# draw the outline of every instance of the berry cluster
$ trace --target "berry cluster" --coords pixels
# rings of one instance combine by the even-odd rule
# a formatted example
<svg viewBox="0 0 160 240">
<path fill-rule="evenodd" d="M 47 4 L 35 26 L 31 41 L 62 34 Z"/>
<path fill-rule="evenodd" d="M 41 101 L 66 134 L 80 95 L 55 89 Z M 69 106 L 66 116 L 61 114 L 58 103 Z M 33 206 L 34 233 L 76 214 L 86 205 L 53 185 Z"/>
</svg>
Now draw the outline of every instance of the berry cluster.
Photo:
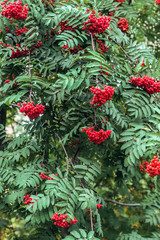
<svg viewBox="0 0 160 240">
<path fill-rule="evenodd" d="M 23 7 L 22 2 L 21 0 L 18 0 L 12 3 L 10 1 L 8 6 L 7 4 L 6 6 L 7 0 L 5 0 L 5 1 L 0 4 L 3 5 L 1 15 L 6 17 L 7 18 L 11 19 L 12 18 L 18 20 L 25 20 L 27 18 L 29 9 L 28 10 L 28 6 L 26 3 Z"/>
<path fill-rule="evenodd" d="M 103 105 L 105 102 L 111 100 L 111 98 L 114 93 L 115 88 L 113 88 L 109 86 L 106 86 L 105 84 L 104 90 L 101 89 L 97 87 L 95 88 L 94 86 L 89 89 L 95 94 L 91 103 L 90 103 L 91 105 L 96 104 L 99 106 Z"/>
<path fill-rule="evenodd" d="M 76 53 L 80 50 L 84 50 L 83 49 L 80 45 L 77 45 L 77 47 L 71 48 L 68 47 L 68 45 L 69 44 L 65 45 L 61 48 L 63 49 L 67 49 L 68 50 L 72 53 Z"/>
<path fill-rule="evenodd" d="M 17 28 L 16 31 L 17 36 L 21 36 L 23 34 L 21 33 L 27 32 L 30 30 L 25 27 L 20 29 Z"/>
<path fill-rule="evenodd" d="M 145 66 L 144 59 L 143 60 L 143 61 L 141 65 L 141 66 Z"/>
<path fill-rule="evenodd" d="M 96 40 L 97 43 L 100 43 L 101 47 L 98 48 L 103 52 L 99 52 L 100 54 L 105 53 L 106 53 L 106 51 L 110 48 L 105 46 L 107 45 L 103 44 L 103 42 L 99 40 Z"/>
<path fill-rule="evenodd" d="M 41 172 L 40 177 L 45 180 L 47 179 L 50 180 L 54 180 L 54 178 L 50 177 L 49 177 L 43 173 L 42 174 Z M 52 175 L 58 176 L 58 174 L 55 175 L 55 174 Z"/>
<path fill-rule="evenodd" d="M 144 171 L 150 174 L 148 175 L 152 177 L 152 178 L 156 176 L 160 175 L 160 162 L 156 156 L 155 155 L 151 161 L 151 163 L 147 162 L 147 161 L 143 163 L 140 167 L 140 171 Z"/>
<path fill-rule="evenodd" d="M 126 1 L 124 0 L 115 0 L 115 2 L 119 2 L 122 3 Z"/>
<path fill-rule="evenodd" d="M 101 204 L 97 204 L 97 209 L 99 209 L 104 206 Z"/>
<path fill-rule="evenodd" d="M 79 142 L 79 139 L 76 139 L 76 141 L 72 143 L 74 144 L 69 146 L 72 148 L 76 148 L 76 144 L 80 143 Z"/>
<path fill-rule="evenodd" d="M 25 48 L 24 49 L 20 49 L 19 50 L 20 46 L 19 44 L 16 44 L 16 51 L 12 49 L 12 53 L 10 57 L 11 58 L 17 58 L 27 54 L 28 52 L 29 54 L 29 50 Z M 39 48 L 42 44 L 42 43 L 39 39 L 38 42 L 35 46 L 34 44 L 32 48 L 30 51 L 31 53 L 35 48 Z M 12 46 L 7 46 L 10 47 Z"/>
<path fill-rule="evenodd" d="M 85 128 L 81 130 L 84 131 L 85 131 L 88 136 L 89 140 L 94 143 L 99 144 L 102 142 L 103 142 L 110 136 L 112 131 L 111 130 L 103 131 L 102 129 L 98 132 L 94 130 L 93 131 L 94 127 L 90 127 L 92 128 L 87 128 L 89 129 Z"/>
<path fill-rule="evenodd" d="M 74 30 L 78 28 L 76 25 L 73 29 L 73 25 L 71 25 L 71 26 L 67 24 L 67 20 L 59 23 L 60 27 L 60 30 L 62 30 L 57 32 L 60 33 L 61 33 L 65 31 L 65 30 L 74 31 L 76 31 Z"/>
<path fill-rule="evenodd" d="M 30 205 L 30 203 L 35 203 L 33 202 L 32 201 L 32 197 L 31 199 L 29 194 L 25 195 L 27 196 L 24 196 L 24 200 L 25 200 L 24 204 L 26 205 Z"/>
<path fill-rule="evenodd" d="M 53 5 L 55 1 L 55 0 L 50 1 L 46 0 L 42 0 L 42 3 L 45 3 L 47 5 L 51 4 L 53 7 Z"/>
<path fill-rule="evenodd" d="M 104 206 L 101 204 L 97 204 L 97 209 L 99 209 Z M 87 210 L 87 206 L 86 208 L 86 212 L 90 213 L 91 211 L 91 209 Z"/>
<path fill-rule="evenodd" d="M 4 84 L 8 84 L 11 80 L 10 81 L 9 76 L 7 76 L 7 80 L 4 81 Z M 19 83 L 15 82 L 13 83 L 13 87 L 14 87 Z M 12 79 L 14 80 L 16 76 L 13 74 L 12 75 Z M 8 75 L 9 75 L 9 74 L 8 73 Z"/>
<path fill-rule="evenodd" d="M 155 2 L 157 5 L 160 4 L 160 0 L 156 0 Z"/>
<path fill-rule="evenodd" d="M 129 81 L 136 86 L 138 86 L 144 89 L 147 93 L 151 95 L 152 94 L 157 93 L 155 92 L 160 92 L 160 82 L 155 82 L 157 81 L 153 78 L 146 76 L 142 77 L 144 78 L 137 77 L 139 78 L 135 78 L 131 77 L 131 81 L 130 79 Z"/>
<path fill-rule="evenodd" d="M 26 116 L 26 115 L 32 120 L 40 116 L 40 114 L 43 114 L 45 107 L 46 106 L 36 104 L 38 105 L 34 106 L 32 101 L 31 104 L 29 101 L 27 104 L 25 103 L 22 104 L 22 106 L 19 111 L 23 113 L 23 112 L 25 113 L 24 116 Z M 18 106 L 20 105 L 19 103 Z"/>
<path fill-rule="evenodd" d="M 84 30 L 86 29 L 88 33 L 97 34 L 101 34 L 99 33 L 105 32 L 105 30 L 109 27 L 111 18 L 106 16 L 104 16 L 97 18 L 95 15 L 95 11 L 93 11 L 88 18 L 90 19 L 88 21 L 83 24 L 86 26 L 81 29 Z M 101 13 L 98 14 L 101 15 Z"/>
<path fill-rule="evenodd" d="M 55 213 L 51 219 L 54 220 L 55 220 L 54 225 L 61 226 L 59 227 L 67 228 L 72 224 L 76 224 L 77 220 L 74 216 L 74 220 L 72 220 L 69 222 L 67 222 L 67 219 L 70 218 L 67 214 L 63 215 L 64 214 L 60 214 L 58 217 L 58 213 Z"/>
<path fill-rule="evenodd" d="M 129 25 L 127 19 L 123 18 L 124 19 L 120 19 L 118 22 L 118 27 L 121 31 L 125 33 L 126 32 L 128 31 L 129 27 Z"/>
</svg>

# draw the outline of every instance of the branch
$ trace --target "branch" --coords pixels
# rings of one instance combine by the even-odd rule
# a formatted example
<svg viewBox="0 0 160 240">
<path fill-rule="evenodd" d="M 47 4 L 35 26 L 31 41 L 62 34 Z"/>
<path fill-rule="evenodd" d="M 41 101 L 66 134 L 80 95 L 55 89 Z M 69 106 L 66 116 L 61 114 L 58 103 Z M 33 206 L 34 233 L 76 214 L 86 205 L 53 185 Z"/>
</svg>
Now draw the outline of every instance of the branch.
<svg viewBox="0 0 160 240">
<path fill-rule="evenodd" d="M 147 122 L 146 124 L 150 129 L 151 130 L 156 133 L 156 132 Z"/>
<path fill-rule="evenodd" d="M 137 207 L 142 206 L 138 203 L 133 204 L 131 203 L 123 203 L 115 201 L 111 199 L 105 199 L 106 202 L 111 202 L 118 205 L 126 206 L 133 207 Z"/>
<path fill-rule="evenodd" d="M 90 216 L 91 226 L 91 230 L 94 231 L 93 224 L 92 211 L 90 208 Z M 93 236 L 93 240 L 95 240 L 94 235 Z"/>
<path fill-rule="evenodd" d="M 135 64 L 135 60 L 134 62 L 129 56 L 121 45 L 114 40 L 110 38 L 110 40 L 120 47 L 123 52 L 131 62 Z"/>
<path fill-rule="evenodd" d="M 55 134 L 59 140 L 65 153 L 67 160 L 67 170 L 66 168 L 68 174 L 69 168 L 69 163 L 70 161 L 72 163 L 71 159 L 70 159 L 66 150 L 63 143 L 62 142 L 62 141 L 58 134 L 55 133 Z"/>
</svg>

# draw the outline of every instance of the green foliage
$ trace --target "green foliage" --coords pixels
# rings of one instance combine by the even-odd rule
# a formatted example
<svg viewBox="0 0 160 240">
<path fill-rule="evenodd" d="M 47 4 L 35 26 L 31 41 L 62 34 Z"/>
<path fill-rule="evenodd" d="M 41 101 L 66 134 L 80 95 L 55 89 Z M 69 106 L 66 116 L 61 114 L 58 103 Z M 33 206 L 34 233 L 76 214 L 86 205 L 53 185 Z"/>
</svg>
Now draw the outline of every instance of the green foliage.
<svg viewBox="0 0 160 240">
<path fill-rule="evenodd" d="M 0 172 L 0 210 L 5 216 L 0 223 L 3 232 L 5 226 L 11 226 L 11 222 L 5 220 L 7 214 L 10 219 L 25 219 L 26 234 L 17 235 L 14 230 L 9 233 L 8 239 L 24 240 L 33 239 L 58 240 L 91 239 L 130 240 L 159 239 L 159 227 L 160 223 L 159 202 L 160 198 L 158 180 L 151 179 L 147 174 L 140 173 L 139 168 L 142 162 L 146 160 L 150 162 L 154 155 L 159 156 L 160 136 L 160 116 L 159 93 L 150 96 L 144 89 L 136 87 L 129 82 L 132 76 L 142 76 L 147 75 L 158 80 L 160 63 L 155 57 L 156 43 L 152 40 L 153 48 L 149 46 L 155 32 L 149 33 L 144 21 L 157 27 L 155 20 L 149 18 L 148 14 L 155 15 L 158 20 L 158 7 L 150 0 L 146 3 L 135 1 L 130 4 L 126 0 L 122 5 L 112 0 L 105 1 L 87 0 L 60 1 L 56 0 L 53 5 L 47 0 L 22 0 L 23 4 L 28 4 L 29 9 L 28 16 L 25 20 L 18 20 L 13 19 L 13 23 L 1 15 L 0 20 L 0 38 L 3 43 L 0 47 Z M 103 33 L 93 35 L 83 29 L 84 25 L 94 8 L 96 17 L 100 17 L 99 12 L 104 16 L 111 15 L 110 25 Z M 94 95 L 89 89 L 93 86 L 103 89 L 105 85 L 115 89 L 111 100 L 100 106 L 90 104 Z M 17 119 L 24 114 L 18 111 L 23 103 L 32 102 L 36 105 L 40 104 L 45 105 L 44 113 L 32 121 L 26 116 Z M 88 140 L 88 136 L 81 130 L 93 126 L 95 131 L 102 130 L 112 130 L 111 136 L 99 145 Z M 76 218 L 77 224 L 70 224 L 69 228 L 61 228 L 51 219 L 55 213 L 67 215 L 67 219 L 69 223 Z M 125 33 L 118 28 L 118 20 L 125 17 L 129 23 L 129 30 Z M 13 51 L 17 51 L 17 43 L 19 51 L 27 51 L 24 55 L 12 59 Z M 30 30 L 17 37 L 16 30 L 25 27 Z M 102 51 L 100 43 L 95 40 L 102 41 L 108 48 L 107 52 Z M 30 203 L 24 204 L 24 196 L 28 196 L 32 199 Z M 15 133 L 14 128 L 20 124 L 23 130 Z M 140 203 L 133 209 L 127 202 Z M 66 25 L 70 27 L 65 29 L 60 25 Z M 148 41 L 144 41 L 145 36 L 149 36 Z M 97 204 L 103 204 L 99 210 Z M 41 46 L 37 47 L 38 42 L 42 42 Z M 146 66 L 141 66 L 143 59 Z M 9 83 L 4 82 L 9 79 Z M 82 49 L 78 50 L 79 45 Z"/>
</svg>

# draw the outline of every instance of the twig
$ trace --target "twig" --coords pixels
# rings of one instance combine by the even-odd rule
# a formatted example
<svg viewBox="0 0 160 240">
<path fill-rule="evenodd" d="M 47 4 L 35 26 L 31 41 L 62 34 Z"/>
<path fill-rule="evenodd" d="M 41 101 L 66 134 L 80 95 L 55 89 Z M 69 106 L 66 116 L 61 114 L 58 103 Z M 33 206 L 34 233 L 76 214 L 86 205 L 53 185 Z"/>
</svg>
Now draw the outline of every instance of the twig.
<svg viewBox="0 0 160 240">
<path fill-rule="evenodd" d="M 69 166 L 69 162 L 73 163 L 71 162 L 73 161 L 71 161 L 65 148 L 63 143 L 62 142 L 62 141 L 58 134 L 55 133 L 55 134 L 59 140 L 65 153 L 67 160 L 67 167 L 66 172 L 67 170 L 67 174 L 68 176 Z"/>
<path fill-rule="evenodd" d="M 156 132 L 147 122 L 146 124 L 152 131 L 156 133 Z"/>
<path fill-rule="evenodd" d="M 92 214 L 92 210 L 90 208 L 90 216 L 91 226 L 91 230 L 94 231 L 93 226 L 93 221 Z M 93 240 L 95 239 L 93 234 Z"/>
<path fill-rule="evenodd" d="M 74 165 L 68 155 L 63 143 L 62 142 L 62 141 L 58 134 L 55 133 L 55 134 L 58 138 L 62 146 L 64 151 L 67 158 L 67 170 L 68 168 L 69 162 L 70 162 L 76 174 L 78 175 L 78 174 L 74 166 Z M 78 178 L 80 183 L 83 188 L 84 190 L 85 188 L 80 178 Z"/>
<path fill-rule="evenodd" d="M 130 59 L 131 62 L 135 64 L 135 60 L 134 62 L 125 51 L 121 45 L 114 40 L 110 38 L 110 40 L 120 47 L 124 54 L 126 55 L 128 59 Z"/>
<path fill-rule="evenodd" d="M 134 207 L 138 207 L 141 205 L 138 203 L 134 203 L 136 204 L 132 203 L 123 203 L 110 199 L 105 199 L 106 202 L 111 202 L 115 204 L 125 206 Z"/>
<path fill-rule="evenodd" d="M 91 32 L 91 36 L 92 48 L 94 52 L 95 50 L 94 42 L 93 38 L 93 34 Z"/>
</svg>

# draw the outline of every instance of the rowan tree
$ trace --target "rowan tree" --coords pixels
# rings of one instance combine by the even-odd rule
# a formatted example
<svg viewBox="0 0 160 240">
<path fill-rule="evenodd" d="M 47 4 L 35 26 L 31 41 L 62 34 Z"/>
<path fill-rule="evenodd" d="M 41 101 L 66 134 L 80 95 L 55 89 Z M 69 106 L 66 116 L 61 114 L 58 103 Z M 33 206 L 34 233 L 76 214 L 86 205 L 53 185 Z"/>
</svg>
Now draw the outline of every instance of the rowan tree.
<svg viewBox="0 0 160 240">
<path fill-rule="evenodd" d="M 59 239 L 72 240 L 77 239 L 142 240 L 159 239 L 160 208 L 159 179 L 160 172 L 159 151 L 160 139 L 159 135 L 160 127 L 159 123 L 160 117 L 159 97 L 160 87 L 159 76 L 160 62 L 156 59 L 154 50 L 138 38 L 137 31 L 139 24 L 134 21 L 140 16 L 137 10 L 138 3 L 125 0 L 105 0 L 99 1 L 59 0 L 20 0 L 11 2 L 7 1 L 1 2 L 0 33 L 1 83 L 0 106 L 0 209 L 3 214 L 20 219 L 25 219 L 25 228 L 29 231 L 19 235 L 12 232 L 8 239 L 38 239 L 49 240 Z M 6 132 L 6 128 L 11 122 L 22 127 L 22 131 L 14 132 L 10 135 Z M 159 14 L 159 2 L 150 0 L 148 4 L 153 6 L 155 13 Z M 14 119 L 17 115 L 22 117 L 21 122 Z M 2 220 L 2 226 L 8 225 Z"/>
</svg>

